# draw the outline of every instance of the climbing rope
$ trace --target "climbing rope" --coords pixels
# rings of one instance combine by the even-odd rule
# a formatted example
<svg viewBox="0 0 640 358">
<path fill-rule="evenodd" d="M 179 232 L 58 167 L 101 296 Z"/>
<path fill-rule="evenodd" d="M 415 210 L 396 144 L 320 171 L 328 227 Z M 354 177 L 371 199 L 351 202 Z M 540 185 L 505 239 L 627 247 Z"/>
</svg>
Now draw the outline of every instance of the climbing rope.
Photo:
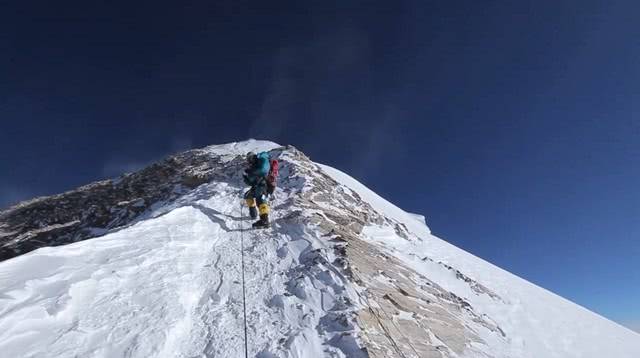
<svg viewBox="0 0 640 358">
<path fill-rule="evenodd" d="M 242 290 L 243 310 L 244 328 L 244 332 L 245 358 L 248 358 L 248 348 L 247 329 L 246 306 L 245 286 L 245 282 L 244 253 L 244 227 L 243 222 L 244 221 L 240 220 L 240 231 L 241 241 L 240 239 L 241 247 L 241 261 L 242 283 Z M 242 203 L 240 200 L 239 205 L 240 213 L 240 217 L 242 220 Z"/>
</svg>

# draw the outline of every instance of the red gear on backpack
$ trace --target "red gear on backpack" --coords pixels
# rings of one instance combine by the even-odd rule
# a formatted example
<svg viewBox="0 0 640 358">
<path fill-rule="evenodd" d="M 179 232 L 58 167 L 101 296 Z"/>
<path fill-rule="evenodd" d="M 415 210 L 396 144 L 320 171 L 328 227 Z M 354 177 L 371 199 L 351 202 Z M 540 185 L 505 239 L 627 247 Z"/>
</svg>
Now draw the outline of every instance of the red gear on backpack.
<svg viewBox="0 0 640 358">
<path fill-rule="evenodd" d="M 278 161 L 274 159 L 275 160 L 271 160 L 269 173 L 266 178 L 267 186 L 267 193 L 270 195 L 275 191 L 278 173 Z"/>
</svg>

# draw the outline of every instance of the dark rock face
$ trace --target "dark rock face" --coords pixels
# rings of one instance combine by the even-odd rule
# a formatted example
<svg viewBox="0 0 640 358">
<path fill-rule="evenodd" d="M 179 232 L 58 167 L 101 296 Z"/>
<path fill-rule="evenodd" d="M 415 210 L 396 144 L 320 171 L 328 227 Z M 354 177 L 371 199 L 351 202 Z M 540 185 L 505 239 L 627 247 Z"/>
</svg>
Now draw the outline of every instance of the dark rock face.
<svg viewBox="0 0 640 358">
<path fill-rule="evenodd" d="M 115 179 L 96 182 L 62 194 L 34 199 L 19 204 L 0 212 L 0 261 L 8 259 L 45 246 L 57 246 L 79 241 L 105 234 L 111 230 L 128 224 L 139 218 L 156 204 L 168 202 L 176 199 L 193 188 L 212 180 L 229 180 L 236 172 L 227 166 L 236 166 L 238 161 L 223 163 L 219 157 L 204 150 L 192 150 L 168 158 L 132 174 L 127 174 Z"/>
</svg>

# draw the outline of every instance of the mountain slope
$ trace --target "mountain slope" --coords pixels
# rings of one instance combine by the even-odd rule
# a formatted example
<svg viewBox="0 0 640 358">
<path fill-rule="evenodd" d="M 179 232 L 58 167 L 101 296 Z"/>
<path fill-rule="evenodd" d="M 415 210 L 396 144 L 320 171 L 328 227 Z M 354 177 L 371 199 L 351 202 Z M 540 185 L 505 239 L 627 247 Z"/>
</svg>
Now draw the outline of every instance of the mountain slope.
<svg viewBox="0 0 640 358">
<path fill-rule="evenodd" d="M 640 357 L 640 336 L 432 236 L 423 218 L 397 208 L 345 174 L 312 161 L 293 148 L 260 141 L 247 141 L 186 152 L 149 168 L 108 183 L 118 194 L 104 196 L 104 189 L 80 188 L 82 200 L 69 200 L 80 196 L 77 191 L 29 202 L 0 213 L 0 230 L 12 256 L 47 244 L 48 239 L 61 246 L 43 248 L 0 262 L 0 351 L 10 357 L 244 357 L 241 249 L 244 245 L 247 330 L 249 357 L 512 357 Z M 268 150 L 281 161 L 281 177 L 273 209 L 273 230 L 250 231 L 247 210 L 238 203 L 243 189 L 239 175 L 244 154 L 250 150 Z M 66 213 L 32 218 L 63 201 L 76 216 Z M 100 226 L 85 212 L 87 201 L 102 208 Z M 63 235 L 38 233 L 72 220 Z M 106 235 L 89 240 L 67 244 L 90 237 L 90 233 Z M 158 185 L 168 188 L 158 194 Z"/>
<path fill-rule="evenodd" d="M 567 300 L 528 282 L 462 250 L 430 234 L 426 226 L 410 231 L 415 235 L 414 240 L 402 240 L 389 228 L 370 226 L 363 229 L 364 239 L 383 248 L 383 252 L 392 255 L 419 274 L 436 282 L 446 290 L 462 298 L 484 316 L 495 322 L 505 336 L 497 340 L 495 335 L 479 332 L 486 342 L 491 342 L 490 355 L 510 357 L 600 357 L 608 355 L 619 357 L 634 357 L 640 355 L 640 335 Z M 351 187 L 375 207 L 381 208 L 382 212 L 389 216 L 397 216 L 397 208 L 345 174 L 326 166 L 321 168 L 345 186 Z M 413 226 L 412 217 L 408 215 L 400 220 Z"/>
</svg>

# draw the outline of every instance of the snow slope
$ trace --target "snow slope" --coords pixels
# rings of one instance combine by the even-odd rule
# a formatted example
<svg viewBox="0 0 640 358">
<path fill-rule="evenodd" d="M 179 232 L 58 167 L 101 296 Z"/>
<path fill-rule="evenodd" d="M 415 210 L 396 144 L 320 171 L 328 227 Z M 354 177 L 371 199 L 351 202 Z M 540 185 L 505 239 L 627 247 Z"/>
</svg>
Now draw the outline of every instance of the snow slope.
<svg viewBox="0 0 640 358">
<path fill-rule="evenodd" d="M 343 310 L 339 304 L 348 295 L 339 274 L 315 262 L 317 254 L 312 250 L 326 245 L 315 232 L 306 233 L 299 223 L 275 225 L 279 230 L 259 231 L 242 230 L 250 226 L 245 207 L 242 217 L 240 202 L 241 186 L 216 182 L 203 185 L 174 203 L 158 208 L 145 220 L 102 237 L 59 247 L 45 248 L 0 263 L 0 351 L 7 357 L 244 357 L 241 261 L 241 235 L 244 240 L 247 319 L 249 357 L 279 357 L 364 356 L 355 343 L 333 339 L 336 331 L 327 317 Z M 226 156 L 230 160 L 249 150 L 272 149 L 273 143 L 253 142 L 206 148 L 213 154 Z M 281 192 L 273 204 L 277 207 L 294 195 Z M 301 279 L 302 275 L 312 271 L 318 274 L 308 276 Z"/>
<path fill-rule="evenodd" d="M 416 236 L 416 240 L 403 240 L 390 228 L 371 226 L 364 229 L 364 237 L 381 246 L 416 271 L 433 280 L 445 288 L 468 301 L 482 312 L 492 318 L 511 338 L 505 342 L 494 341 L 490 336 L 483 337 L 492 342 L 492 353 L 504 357 L 630 357 L 640 357 L 640 335 L 561 297 L 549 292 L 460 249 L 430 234 L 429 229 L 412 217 L 347 175 L 331 167 L 320 165 L 322 169 L 337 181 L 355 191 L 367 202 L 388 216 L 406 224 L 410 231 Z M 467 277 L 488 287 L 503 299 L 497 301 L 486 295 L 480 295 L 462 280 L 451 279 L 454 273 L 445 266 L 453 267 Z"/>
<path fill-rule="evenodd" d="M 251 231 L 246 209 L 239 204 L 243 189 L 236 169 L 223 180 L 203 184 L 174 201 L 158 205 L 136 222 L 98 238 L 62 246 L 39 249 L 0 263 L 0 350 L 2 357 L 244 357 L 244 329 L 240 249 L 244 248 L 248 356 L 257 357 L 597 357 L 640 358 L 640 336 L 432 236 L 422 218 L 399 209 L 342 172 L 313 162 L 292 148 L 283 148 L 274 143 L 254 140 L 204 148 L 206 152 L 229 163 L 240 162 L 247 151 L 271 150 L 281 161 L 281 180 L 272 208 L 273 230 Z"/>
<path fill-rule="evenodd" d="M 212 184 L 184 202 L 185 206 L 174 209 L 156 218 L 144 221 L 129 228 L 100 238 L 60 247 L 42 249 L 0 264 L 0 347 L 7 357 L 192 357 L 197 356 L 244 357 L 240 264 L 240 227 L 249 223 L 241 220 L 238 203 L 238 188 Z M 248 320 L 251 354 L 269 358 L 271 349 L 279 343 L 298 353 L 292 356 L 323 356 L 322 340 L 308 311 L 322 312 L 330 297 L 308 295 L 301 289 L 295 292 L 303 298 L 305 307 L 301 307 L 285 294 L 289 278 L 286 274 L 309 250 L 310 243 L 302 239 L 292 239 L 289 235 L 249 231 L 245 233 Z M 204 193 L 215 194 L 215 199 L 195 199 Z M 290 340 L 279 342 L 283 335 Z"/>
</svg>

